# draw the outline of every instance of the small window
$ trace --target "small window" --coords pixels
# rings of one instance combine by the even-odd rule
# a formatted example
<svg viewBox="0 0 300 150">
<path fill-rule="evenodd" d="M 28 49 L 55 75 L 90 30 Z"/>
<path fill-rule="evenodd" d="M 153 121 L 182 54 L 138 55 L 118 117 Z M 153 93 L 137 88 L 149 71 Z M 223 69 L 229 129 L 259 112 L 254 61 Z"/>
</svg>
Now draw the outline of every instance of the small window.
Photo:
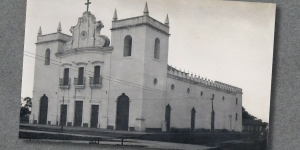
<svg viewBox="0 0 300 150">
<path fill-rule="evenodd" d="M 214 94 L 212 94 L 212 100 L 214 100 Z"/>
<path fill-rule="evenodd" d="M 50 49 L 47 49 L 45 53 L 45 65 L 50 65 Z"/>
<path fill-rule="evenodd" d="M 201 91 L 200 95 L 203 96 L 203 91 Z"/>
<path fill-rule="evenodd" d="M 187 91 L 187 93 L 190 93 L 190 88 L 188 88 Z"/>
<path fill-rule="evenodd" d="M 237 117 L 238 119 L 238 114 L 236 112 L 236 120 L 238 120 Z"/>
<path fill-rule="evenodd" d="M 160 57 L 160 41 L 157 37 L 155 40 L 154 53 L 154 57 L 155 59 L 159 59 Z"/>
<path fill-rule="evenodd" d="M 132 37 L 129 35 L 127 35 L 124 39 L 124 49 L 123 56 L 126 57 L 131 56 L 132 52 Z"/>
<path fill-rule="evenodd" d="M 100 84 L 100 66 L 94 66 L 94 76 L 93 83 L 96 84 Z"/>
<path fill-rule="evenodd" d="M 84 67 L 80 67 L 78 70 L 78 78 L 77 85 L 83 85 L 84 71 Z"/>
<path fill-rule="evenodd" d="M 153 82 L 155 86 L 157 83 L 157 79 L 155 78 Z"/>
<path fill-rule="evenodd" d="M 63 84 L 64 85 L 69 85 L 69 68 L 65 68 L 64 71 Z"/>
<path fill-rule="evenodd" d="M 236 98 L 236 105 L 238 105 L 238 98 Z"/>
<path fill-rule="evenodd" d="M 224 102 L 225 98 L 224 95 L 222 99 Z"/>
<path fill-rule="evenodd" d="M 172 84 L 171 87 L 172 90 L 174 90 L 174 84 Z"/>
</svg>

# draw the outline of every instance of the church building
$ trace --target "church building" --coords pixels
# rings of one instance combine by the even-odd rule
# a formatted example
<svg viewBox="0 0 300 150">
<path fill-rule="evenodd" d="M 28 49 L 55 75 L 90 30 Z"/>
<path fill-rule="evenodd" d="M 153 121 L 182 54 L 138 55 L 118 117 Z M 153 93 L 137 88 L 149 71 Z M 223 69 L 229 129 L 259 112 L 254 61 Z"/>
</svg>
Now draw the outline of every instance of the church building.
<svg viewBox="0 0 300 150">
<path fill-rule="evenodd" d="M 163 23 L 151 17 L 146 3 L 142 16 L 123 19 L 118 19 L 116 9 L 113 15 L 110 38 L 100 33 L 104 26 L 101 21 L 96 21 L 96 17 L 88 10 L 79 18 L 77 24 L 70 28 L 71 36 L 61 32 L 61 24 L 58 25 L 57 32 L 43 35 L 41 27 L 38 32 L 36 46 L 36 53 L 32 105 L 32 112 L 30 116 L 30 123 L 37 124 L 60 125 L 117 130 L 136 131 L 198 131 L 231 131 L 242 132 L 242 89 L 219 81 L 214 81 L 179 70 L 168 64 L 169 30 L 169 20 L 168 15 Z"/>
</svg>

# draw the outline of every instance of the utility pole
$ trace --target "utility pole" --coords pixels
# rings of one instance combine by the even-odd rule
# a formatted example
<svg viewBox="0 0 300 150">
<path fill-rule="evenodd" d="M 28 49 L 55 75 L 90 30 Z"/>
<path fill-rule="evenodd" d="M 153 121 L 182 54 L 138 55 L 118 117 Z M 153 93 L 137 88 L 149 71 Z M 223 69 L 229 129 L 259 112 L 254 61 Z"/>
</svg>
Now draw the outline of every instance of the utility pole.
<svg viewBox="0 0 300 150">
<path fill-rule="evenodd" d="M 61 107 L 61 110 L 60 115 L 61 113 L 60 118 L 61 130 L 61 134 L 63 132 L 63 128 L 62 117 L 62 108 L 64 104 L 64 96 L 63 99 L 63 103 Z"/>
</svg>

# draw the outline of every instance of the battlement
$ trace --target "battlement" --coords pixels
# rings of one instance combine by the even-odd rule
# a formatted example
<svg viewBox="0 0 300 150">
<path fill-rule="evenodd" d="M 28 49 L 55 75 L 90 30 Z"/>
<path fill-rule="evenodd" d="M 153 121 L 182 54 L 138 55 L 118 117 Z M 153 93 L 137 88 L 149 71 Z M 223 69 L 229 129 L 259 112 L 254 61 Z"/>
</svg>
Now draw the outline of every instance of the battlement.
<svg viewBox="0 0 300 150">
<path fill-rule="evenodd" d="M 192 84 L 197 84 L 200 86 L 204 86 L 218 90 L 219 90 L 230 93 L 237 94 L 237 93 L 242 94 L 242 89 L 234 86 L 217 81 L 215 81 L 205 78 L 191 74 L 185 72 L 177 69 L 173 67 L 168 65 L 167 69 L 167 73 L 168 77 L 174 78 L 180 80 L 187 82 L 194 83 Z"/>
</svg>

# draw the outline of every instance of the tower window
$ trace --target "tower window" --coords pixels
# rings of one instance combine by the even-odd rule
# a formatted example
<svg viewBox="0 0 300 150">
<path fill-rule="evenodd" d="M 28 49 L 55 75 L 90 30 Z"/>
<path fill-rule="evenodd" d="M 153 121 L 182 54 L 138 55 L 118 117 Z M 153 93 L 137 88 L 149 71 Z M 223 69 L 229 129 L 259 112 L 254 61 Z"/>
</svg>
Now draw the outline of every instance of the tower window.
<svg viewBox="0 0 300 150">
<path fill-rule="evenodd" d="M 188 88 L 187 91 L 187 93 L 190 93 L 190 88 Z"/>
<path fill-rule="evenodd" d="M 157 37 L 155 40 L 154 53 L 154 57 L 155 59 L 159 59 L 160 57 L 160 41 Z"/>
<path fill-rule="evenodd" d="M 236 105 L 238 105 L 238 98 L 236 98 Z"/>
<path fill-rule="evenodd" d="M 172 91 L 173 90 L 174 90 L 175 87 L 173 83 L 171 86 Z"/>
<path fill-rule="evenodd" d="M 225 98 L 224 95 L 222 99 L 223 99 L 224 102 Z"/>
<path fill-rule="evenodd" d="M 124 50 L 123 55 L 124 57 L 131 56 L 132 52 L 132 37 L 129 35 L 127 35 L 124 39 Z"/>
<path fill-rule="evenodd" d="M 45 65 L 50 65 L 50 49 L 47 49 L 45 53 Z"/>
<path fill-rule="evenodd" d="M 200 95 L 203 96 L 203 91 L 201 91 Z"/>
<path fill-rule="evenodd" d="M 238 114 L 236 112 L 236 121 L 238 117 L 237 118 Z"/>
</svg>

